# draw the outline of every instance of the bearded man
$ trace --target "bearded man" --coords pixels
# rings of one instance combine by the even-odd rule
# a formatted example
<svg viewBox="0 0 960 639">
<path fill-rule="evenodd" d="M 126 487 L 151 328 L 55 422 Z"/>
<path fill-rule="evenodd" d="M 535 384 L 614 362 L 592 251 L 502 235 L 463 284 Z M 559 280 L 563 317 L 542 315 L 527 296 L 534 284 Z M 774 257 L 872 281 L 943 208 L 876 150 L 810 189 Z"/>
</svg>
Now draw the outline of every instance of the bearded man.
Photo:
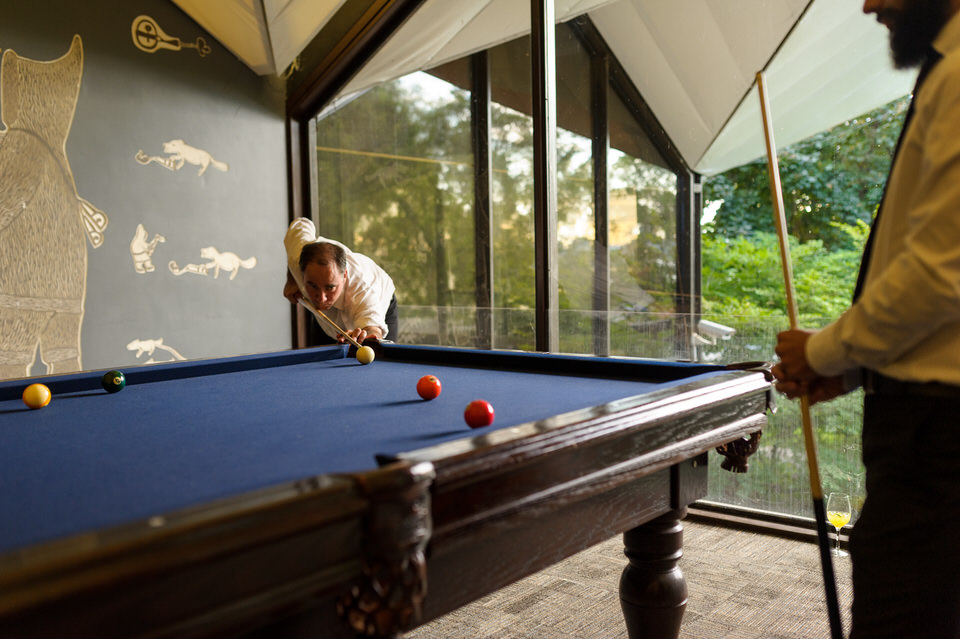
<svg viewBox="0 0 960 639">
<path fill-rule="evenodd" d="M 775 351 L 781 360 L 774 368 L 778 389 L 792 398 L 806 393 L 812 404 L 831 399 L 860 386 L 865 390 L 862 442 L 867 496 L 851 536 L 850 552 L 853 565 L 852 639 L 904 638 L 960 639 L 960 545 L 956 536 L 960 524 L 960 214 L 960 0 L 865 0 L 863 10 L 888 28 L 894 66 L 921 68 L 886 187 L 865 248 L 853 303 L 842 316 L 820 331 L 789 330 L 779 334 Z"/>
</svg>

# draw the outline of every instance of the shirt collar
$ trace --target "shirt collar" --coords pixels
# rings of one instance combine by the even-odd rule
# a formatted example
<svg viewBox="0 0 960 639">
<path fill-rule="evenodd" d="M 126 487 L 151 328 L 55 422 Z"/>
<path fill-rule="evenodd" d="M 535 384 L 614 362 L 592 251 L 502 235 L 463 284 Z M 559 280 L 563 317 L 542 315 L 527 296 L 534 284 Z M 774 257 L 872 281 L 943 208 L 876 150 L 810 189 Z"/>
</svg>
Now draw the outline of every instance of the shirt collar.
<svg viewBox="0 0 960 639">
<path fill-rule="evenodd" d="M 932 44 L 934 49 L 939 53 L 945 56 L 960 48 L 960 12 L 956 12 L 946 23 L 934 40 Z"/>
</svg>

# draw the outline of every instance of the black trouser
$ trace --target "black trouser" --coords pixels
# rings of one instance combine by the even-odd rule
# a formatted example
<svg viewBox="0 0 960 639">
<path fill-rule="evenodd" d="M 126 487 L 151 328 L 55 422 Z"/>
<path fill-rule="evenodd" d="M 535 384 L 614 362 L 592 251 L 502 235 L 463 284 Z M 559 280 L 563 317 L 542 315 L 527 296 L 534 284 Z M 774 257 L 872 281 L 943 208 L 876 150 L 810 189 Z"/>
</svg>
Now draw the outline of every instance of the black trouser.
<svg viewBox="0 0 960 639">
<path fill-rule="evenodd" d="M 398 315 L 398 303 L 395 295 L 393 295 L 388 306 L 385 317 L 385 322 L 389 331 L 386 338 L 394 342 L 398 342 L 398 324 L 399 320 Z"/>
<path fill-rule="evenodd" d="M 915 639 L 960 639 L 960 397 L 912 395 L 880 392 L 865 395 L 863 443 L 867 498 L 851 535 L 850 551 L 853 564 L 853 631 L 850 639 L 910 638 Z"/>
<path fill-rule="evenodd" d="M 388 339 L 394 342 L 398 342 L 398 303 L 395 295 L 393 295 L 388 306 L 385 317 L 385 322 L 388 329 L 388 333 L 385 339 Z M 316 331 L 315 343 L 319 345 L 338 343 L 338 340 L 329 336 L 322 329 Z"/>
</svg>

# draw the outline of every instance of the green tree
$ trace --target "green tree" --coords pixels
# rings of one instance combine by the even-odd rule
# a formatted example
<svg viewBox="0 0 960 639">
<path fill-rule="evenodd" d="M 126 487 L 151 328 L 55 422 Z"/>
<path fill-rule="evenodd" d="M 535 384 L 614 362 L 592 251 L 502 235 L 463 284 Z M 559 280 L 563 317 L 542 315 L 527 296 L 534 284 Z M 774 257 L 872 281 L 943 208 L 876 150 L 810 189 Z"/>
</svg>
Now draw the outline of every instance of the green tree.
<svg viewBox="0 0 960 639">
<path fill-rule="evenodd" d="M 822 241 L 825 249 L 854 248 L 854 239 L 845 229 L 860 222 L 869 223 L 881 197 L 895 143 L 900 131 L 908 102 L 906 96 L 784 149 L 777 155 L 789 234 L 804 242 L 815 239 Z M 775 230 L 766 159 L 764 158 L 707 179 L 704 189 L 706 203 L 721 202 L 714 220 L 704 228 L 706 235 L 736 237 Z"/>
<path fill-rule="evenodd" d="M 781 151 L 779 159 L 789 234 L 790 253 L 800 326 L 813 329 L 839 316 L 848 307 L 870 221 L 881 196 L 895 142 L 901 125 L 907 100 L 901 99 Z M 703 312 L 706 317 L 734 327 L 739 335 L 736 343 L 715 346 L 715 355 L 727 361 L 771 359 L 776 332 L 788 327 L 779 242 L 776 233 L 765 160 L 754 162 L 707 180 L 704 191 L 707 202 L 722 202 L 712 223 L 706 225 L 702 245 Z M 754 469 L 736 484 L 722 474 L 711 476 L 711 499 L 808 516 L 807 506 L 793 494 L 803 491 L 807 480 L 803 460 L 805 455 L 798 403 L 779 401 L 779 411 L 772 415 L 764 436 L 765 453 L 755 456 Z M 857 448 L 861 406 L 859 395 L 851 394 L 813 408 L 813 417 L 820 448 L 823 485 L 839 486 L 856 495 L 861 490 L 862 465 Z M 771 483 L 778 487 L 773 494 L 768 488 Z"/>
<path fill-rule="evenodd" d="M 704 315 L 724 317 L 735 324 L 737 318 L 786 318 L 786 303 L 778 237 L 774 234 L 759 232 L 749 238 L 705 237 L 702 244 L 702 283 L 704 291 L 703 309 Z M 839 316 L 849 304 L 859 265 L 862 244 L 865 238 L 867 227 L 861 224 L 859 236 L 851 239 L 856 248 L 825 251 L 822 241 L 812 240 L 802 244 L 791 237 L 790 250 L 795 292 L 801 324 L 814 323 Z"/>
<path fill-rule="evenodd" d="M 473 259 L 472 166 L 469 127 L 469 94 L 451 89 L 448 100 L 438 104 L 425 98 L 416 86 L 392 83 L 379 86 L 321 121 L 317 127 L 318 195 L 321 234 L 340 240 L 377 261 L 403 286 L 404 304 L 447 306 L 472 304 Z M 470 286 L 455 287 L 455 282 L 470 282 Z"/>
</svg>

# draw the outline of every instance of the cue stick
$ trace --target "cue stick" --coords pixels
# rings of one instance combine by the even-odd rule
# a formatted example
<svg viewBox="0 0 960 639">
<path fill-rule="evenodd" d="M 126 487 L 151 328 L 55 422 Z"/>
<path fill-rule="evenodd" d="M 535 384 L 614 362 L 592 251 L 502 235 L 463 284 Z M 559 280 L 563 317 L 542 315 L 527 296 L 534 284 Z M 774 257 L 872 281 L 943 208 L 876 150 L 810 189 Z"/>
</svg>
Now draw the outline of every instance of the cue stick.
<svg viewBox="0 0 960 639">
<path fill-rule="evenodd" d="M 825 508 L 817 458 L 817 448 L 811 421 L 809 397 L 805 394 L 800 397 L 801 416 L 809 470 L 809 477 L 817 528 L 820 553 L 832 639 L 843 639 L 843 634 L 829 539 L 827 532 Z M 766 90 L 764 73 L 760 70 L 756 77 L 764 129 L 770 186 L 780 247 L 781 258 L 791 330 L 798 328 L 798 314 L 793 288 L 793 282 L 783 198 L 769 102 Z"/>
<path fill-rule="evenodd" d="M 354 346 L 358 349 L 362 348 L 362 345 L 349 335 L 332 320 L 321 311 L 313 307 L 313 305 L 304 298 L 298 298 L 299 303 L 305 308 L 319 318 L 321 318 L 330 324 L 334 329 Z"/>
</svg>

